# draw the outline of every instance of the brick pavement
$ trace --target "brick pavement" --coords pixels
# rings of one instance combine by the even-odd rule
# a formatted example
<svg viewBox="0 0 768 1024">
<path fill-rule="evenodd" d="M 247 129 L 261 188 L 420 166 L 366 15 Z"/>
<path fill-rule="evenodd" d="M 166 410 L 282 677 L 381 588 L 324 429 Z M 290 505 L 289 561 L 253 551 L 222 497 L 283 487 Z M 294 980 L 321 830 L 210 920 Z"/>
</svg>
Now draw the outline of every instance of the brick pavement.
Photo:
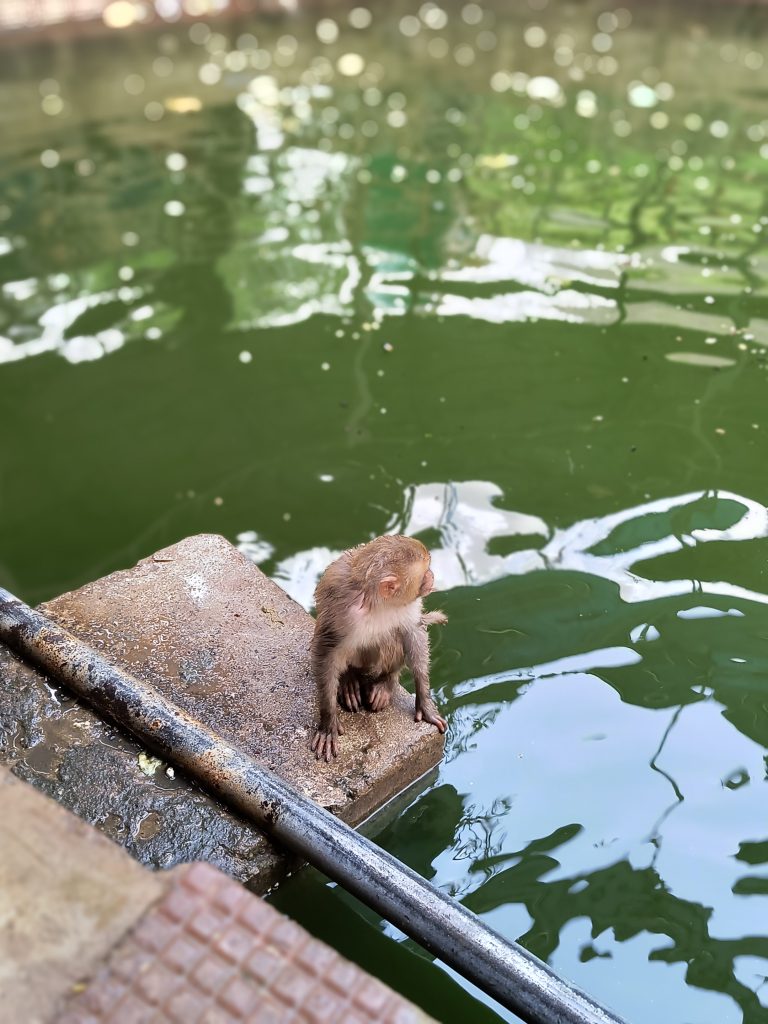
<svg viewBox="0 0 768 1024">
<path fill-rule="evenodd" d="M 432 1018 L 308 933 L 304 929 L 210 865 L 199 863 L 174 871 L 175 879 L 165 894 L 122 941 L 85 990 L 72 997 L 57 1020 L 58 1024 L 276 1024 L 372 1024 L 427 1024 Z"/>
</svg>

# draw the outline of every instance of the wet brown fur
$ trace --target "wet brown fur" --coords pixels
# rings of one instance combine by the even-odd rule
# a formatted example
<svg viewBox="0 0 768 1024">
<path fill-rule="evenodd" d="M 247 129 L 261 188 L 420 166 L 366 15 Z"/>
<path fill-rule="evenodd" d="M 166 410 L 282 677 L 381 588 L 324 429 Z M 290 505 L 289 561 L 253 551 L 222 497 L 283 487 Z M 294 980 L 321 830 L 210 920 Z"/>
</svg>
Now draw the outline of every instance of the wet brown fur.
<svg viewBox="0 0 768 1024">
<path fill-rule="evenodd" d="M 338 738 L 343 732 L 339 722 L 337 703 L 349 711 L 368 710 L 379 711 L 388 706 L 406 664 L 413 674 L 416 692 L 415 720 L 432 723 L 443 733 L 447 722 L 439 715 L 429 690 L 429 642 L 426 627 L 448 621 L 443 612 L 422 612 L 422 598 L 434 589 L 428 550 L 417 540 L 402 536 L 384 536 L 345 552 L 326 569 L 315 590 L 316 624 L 311 647 L 312 668 L 318 690 L 319 724 L 311 745 L 317 756 L 328 761 L 338 753 Z"/>
</svg>

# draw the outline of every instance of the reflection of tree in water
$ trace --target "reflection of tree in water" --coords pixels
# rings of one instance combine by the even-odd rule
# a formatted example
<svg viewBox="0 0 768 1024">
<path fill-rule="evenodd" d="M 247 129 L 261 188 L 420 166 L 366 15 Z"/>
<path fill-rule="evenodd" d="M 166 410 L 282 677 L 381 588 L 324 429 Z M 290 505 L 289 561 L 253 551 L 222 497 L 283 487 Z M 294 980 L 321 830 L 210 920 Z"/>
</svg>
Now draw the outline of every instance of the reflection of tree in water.
<svg viewBox="0 0 768 1024">
<path fill-rule="evenodd" d="M 425 878 L 434 878 L 433 861 L 447 849 L 452 849 L 457 833 L 460 829 L 464 812 L 464 801 L 452 785 L 444 784 L 435 787 L 413 804 L 377 836 L 377 843 L 386 849 L 397 848 L 399 858 Z"/>
<path fill-rule="evenodd" d="M 170 117 L 162 127 L 146 126 L 146 134 L 124 140 L 116 139 L 114 126 L 88 122 L 80 127 L 80 138 L 68 138 L 61 165 L 52 173 L 36 161 L 17 168 L 4 182 L 4 192 L 12 202 L 8 229 L 20 243 L 0 261 L 0 282 L 36 277 L 35 294 L 22 304 L 3 297 L 0 316 L 14 326 L 21 341 L 39 331 L 38 317 L 54 304 L 84 292 L 95 295 L 119 288 L 118 268 L 124 264 L 132 269 L 131 287 L 112 300 L 91 307 L 67 328 L 67 336 L 100 331 L 125 324 L 132 311 L 148 302 L 167 306 L 179 316 L 178 332 L 184 339 L 224 329 L 231 317 L 231 299 L 217 269 L 217 261 L 232 243 L 234 202 L 240 191 L 244 165 L 253 148 L 253 127 L 236 107 L 228 106 L 181 118 Z M 165 157 L 176 146 L 189 156 L 182 180 L 175 181 L 165 165 Z M 183 195 L 184 216 L 168 217 L 163 205 Z M 214 137 L 214 130 L 226 134 L 227 146 L 210 146 L 206 139 Z M 49 277 L 66 272 L 66 285 L 53 286 Z M 130 245 L 125 242 L 138 228 L 140 233 Z M 83 163 L 89 164 L 88 174 L 82 174 Z"/>
<path fill-rule="evenodd" d="M 446 741 L 445 757 L 446 763 L 476 746 L 478 734 L 484 731 L 493 725 L 502 709 L 502 704 L 497 704 L 496 706 L 483 710 L 477 710 L 465 724 L 464 728 L 455 734 L 450 735 Z M 456 708 L 456 704 L 452 702 L 451 707 Z"/>
<path fill-rule="evenodd" d="M 498 827 L 508 815 L 513 802 L 508 798 L 496 798 L 487 810 L 469 805 L 465 806 L 463 815 L 458 825 L 454 845 L 454 859 L 458 861 L 466 860 L 475 865 L 495 855 L 504 839 L 504 833 L 498 833 Z"/>
<path fill-rule="evenodd" d="M 747 602 L 729 601 L 755 616 L 754 639 L 747 632 L 744 618 L 725 614 L 717 620 L 719 650 L 712 647 L 713 619 L 682 619 L 677 615 L 678 603 L 662 599 L 633 606 L 621 601 L 614 582 L 562 570 L 495 581 L 485 586 L 475 602 L 462 604 L 461 659 L 451 660 L 449 649 L 443 661 L 441 645 L 436 649 L 435 676 L 444 680 L 443 703 L 451 713 L 464 706 L 483 709 L 515 701 L 530 681 L 543 673 L 558 674 L 569 671 L 568 659 L 615 647 L 630 651 L 629 634 L 644 620 L 657 626 L 666 643 L 642 643 L 642 660 L 592 671 L 617 691 L 625 703 L 648 708 L 672 708 L 701 702 L 709 692 L 725 707 L 724 714 L 742 734 L 764 745 L 768 744 L 768 719 L 763 688 L 758 684 L 768 665 L 759 634 L 762 607 L 750 609 Z M 734 663 L 720 655 L 719 651 L 743 650 L 752 643 L 748 665 Z M 489 675 L 467 682 L 466 666 L 484 662 Z M 685 649 L 688 669 L 681 675 L 677 662 L 669 658 L 669 649 Z M 450 618 L 453 602 L 460 603 L 462 595 L 455 591 L 440 598 Z M 549 666 L 535 666 L 536 656 L 543 649 L 551 653 Z M 516 629 L 507 635 L 504 628 L 513 624 Z M 510 669 L 515 664 L 532 668 Z"/>
<path fill-rule="evenodd" d="M 662 945 L 650 954 L 651 961 L 687 964 L 686 979 L 689 984 L 728 995 L 743 1009 L 745 1024 L 757 1024 L 765 1019 L 765 1012 L 754 992 L 735 979 L 734 958 L 742 956 L 766 957 L 768 953 L 768 936 L 754 936 L 737 939 L 718 939 L 709 935 L 708 925 L 712 910 L 694 902 L 682 899 L 669 892 L 659 874 L 651 867 L 635 869 L 625 860 L 594 872 L 562 880 L 547 882 L 541 877 L 561 865 L 556 859 L 538 849 L 526 848 L 515 865 L 505 868 L 464 899 L 464 904 L 476 913 L 486 913 L 507 903 L 521 903 L 527 908 L 533 923 L 520 942 L 543 959 L 549 958 L 558 946 L 561 931 L 569 921 L 584 917 L 591 919 L 594 939 L 610 928 L 619 943 L 645 932 L 669 937 L 671 943 Z M 581 959 L 586 960 L 597 954 L 591 944 L 582 948 Z"/>
<path fill-rule="evenodd" d="M 677 809 L 683 802 L 685 798 L 676 780 L 665 770 L 657 764 L 668 739 L 679 719 L 683 709 L 682 704 L 674 713 L 664 732 L 658 747 L 649 763 L 651 769 L 664 777 L 670 785 L 674 795 L 674 799 L 662 813 L 651 829 L 649 840 L 655 848 L 652 860 L 652 866 L 655 867 L 661 847 L 661 829 L 664 823 L 673 811 Z"/>
<path fill-rule="evenodd" d="M 205 146 L 205 126 L 201 124 L 201 131 L 195 142 L 196 155 L 188 164 L 184 189 L 185 215 L 168 228 L 177 228 L 173 242 L 177 257 L 175 264 L 156 278 L 154 296 L 183 311 L 178 327 L 179 337 L 189 338 L 221 333 L 230 321 L 233 309 L 232 296 L 217 269 L 217 261 L 229 248 L 232 242 L 235 199 L 240 192 L 244 166 L 253 149 L 253 128 L 237 108 L 226 106 L 211 112 L 211 119 L 216 118 L 216 130 L 226 136 L 227 146 Z"/>
<path fill-rule="evenodd" d="M 435 878 L 434 861 L 448 850 L 455 851 L 453 859 L 471 861 L 470 874 L 450 888 L 468 909 L 481 916 L 511 903 L 524 906 L 533 922 L 523 936 L 511 936 L 540 958 L 549 960 L 559 946 L 561 934 L 571 920 L 589 918 L 593 940 L 611 930 L 616 942 L 625 942 L 645 932 L 663 939 L 648 959 L 670 964 L 686 963 L 686 980 L 690 985 L 730 996 L 742 1009 L 744 1024 L 758 1024 L 765 1019 L 765 1011 L 754 992 L 735 978 L 734 961 L 737 957 L 768 957 L 768 936 L 748 936 L 736 939 L 718 939 L 708 933 L 712 909 L 672 894 L 654 867 L 634 868 L 626 859 L 591 872 L 549 882 L 545 877 L 561 866 L 554 852 L 582 832 L 582 826 L 572 822 L 532 841 L 519 850 L 502 854 L 506 834 L 503 826 L 511 808 L 507 801 L 496 801 L 485 810 L 458 794 L 452 785 L 442 784 L 421 797 L 377 838 L 380 845 L 390 850 L 426 878 Z M 738 857 L 750 864 L 768 862 L 768 843 L 742 843 Z M 612 954 L 591 941 L 580 949 L 580 959 L 585 962 L 595 957 L 610 958 Z M 478 886 L 467 892 L 468 883 Z"/>
</svg>

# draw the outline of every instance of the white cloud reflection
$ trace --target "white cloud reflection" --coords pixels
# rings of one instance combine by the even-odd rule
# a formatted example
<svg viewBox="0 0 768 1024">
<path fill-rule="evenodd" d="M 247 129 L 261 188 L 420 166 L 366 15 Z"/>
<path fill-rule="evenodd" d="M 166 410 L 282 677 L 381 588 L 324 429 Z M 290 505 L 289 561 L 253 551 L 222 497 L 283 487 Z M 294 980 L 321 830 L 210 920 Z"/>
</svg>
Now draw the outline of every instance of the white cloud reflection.
<svg viewBox="0 0 768 1024">
<path fill-rule="evenodd" d="M 573 250 L 484 234 L 479 237 L 471 258 L 473 264 L 454 270 L 446 270 L 439 276 L 442 282 L 466 282 L 479 283 L 513 281 L 517 284 L 530 286 L 551 294 L 564 282 L 578 281 L 586 284 L 617 288 L 623 269 L 631 265 L 632 259 L 627 255 L 597 250 Z"/>
<path fill-rule="evenodd" d="M 122 330 L 111 328 L 85 336 L 66 337 L 66 333 L 79 317 L 89 309 L 117 298 L 118 291 L 107 291 L 73 298 L 51 304 L 39 318 L 39 333 L 34 337 L 18 343 L 0 335 L 0 364 L 17 361 L 32 356 L 48 352 L 56 352 L 72 363 L 90 361 L 121 348 L 126 339 Z M 141 289 L 130 289 L 132 300 L 141 297 Z M 18 282 L 14 282 L 12 294 L 18 299 Z M 120 289 L 121 296 L 125 298 L 124 289 Z"/>
<path fill-rule="evenodd" d="M 441 590 L 464 586 L 478 586 L 509 576 L 544 570 L 566 570 L 591 574 L 616 583 L 623 601 L 635 603 L 667 597 L 682 597 L 692 593 L 768 603 L 768 595 L 729 582 L 685 579 L 653 580 L 632 571 L 635 564 L 705 543 L 753 540 L 768 537 L 768 511 L 762 504 L 728 491 L 700 491 L 659 499 L 605 516 L 582 520 L 565 529 L 551 528 L 539 516 L 501 507 L 502 490 L 490 481 L 469 481 L 454 483 L 426 483 L 406 490 L 402 513 L 392 517 L 386 532 L 419 536 L 429 531 L 436 531 L 439 541 L 430 544 L 436 579 Z M 294 599 L 307 608 L 311 607 L 313 590 L 324 569 L 340 552 L 318 546 L 277 562 L 272 575 Z M 697 528 L 682 536 L 670 533 L 662 537 L 655 536 L 659 516 L 707 499 L 732 502 L 744 510 L 732 527 Z M 629 523 L 637 524 L 633 536 L 643 536 L 643 520 L 652 539 L 606 553 L 595 553 L 594 549 L 618 528 Z M 530 545 L 505 555 L 490 552 L 491 542 L 498 538 L 530 538 Z M 241 541 L 238 546 L 248 556 L 250 547 Z M 252 544 L 257 534 L 248 534 Z"/>
</svg>

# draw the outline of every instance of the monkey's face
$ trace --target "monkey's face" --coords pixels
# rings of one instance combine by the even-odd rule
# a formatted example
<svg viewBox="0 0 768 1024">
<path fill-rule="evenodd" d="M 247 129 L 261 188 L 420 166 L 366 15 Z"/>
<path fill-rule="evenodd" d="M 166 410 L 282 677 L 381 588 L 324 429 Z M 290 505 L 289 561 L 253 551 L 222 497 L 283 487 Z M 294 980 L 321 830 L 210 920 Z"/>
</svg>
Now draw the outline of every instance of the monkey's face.
<svg viewBox="0 0 768 1024">
<path fill-rule="evenodd" d="M 427 567 L 423 575 L 417 597 L 426 597 L 435 590 L 434 575 L 428 564 Z"/>
<path fill-rule="evenodd" d="M 430 567 L 430 554 L 420 541 L 402 536 L 382 536 L 351 552 L 357 561 L 352 568 L 353 575 L 358 573 L 364 591 L 368 591 L 372 605 L 382 602 L 405 606 L 426 596 L 434 590 L 434 577 Z"/>
<path fill-rule="evenodd" d="M 402 582 L 391 595 L 397 603 L 405 605 L 425 597 L 434 591 L 434 576 L 430 568 L 430 562 L 428 557 L 426 560 L 419 560 L 412 563 L 403 575 Z"/>
</svg>

